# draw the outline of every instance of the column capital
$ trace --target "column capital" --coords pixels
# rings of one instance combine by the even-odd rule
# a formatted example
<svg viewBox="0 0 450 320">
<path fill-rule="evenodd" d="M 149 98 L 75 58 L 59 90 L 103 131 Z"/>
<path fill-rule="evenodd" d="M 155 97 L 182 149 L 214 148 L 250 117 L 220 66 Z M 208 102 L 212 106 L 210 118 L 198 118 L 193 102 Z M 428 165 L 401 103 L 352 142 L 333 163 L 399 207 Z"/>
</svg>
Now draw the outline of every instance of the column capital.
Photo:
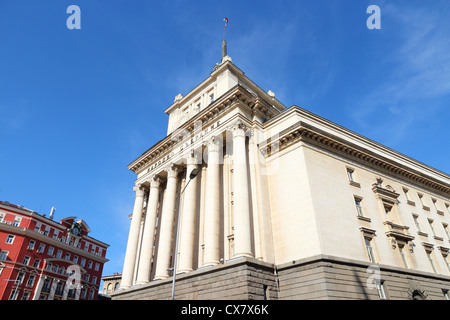
<svg viewBox="0 0 450 320">
<path fill-rule="evenodd" d="M 220 147 L 222 146 L 222 139 L 221 139 L 217 136 L 213 136 L 204 142 L 208 149 L 208 153 L 210 151 L 216 151 L 216 152 L 220 151 Z"/>
<path fill-rule="evenodd" d="M 143 197 L 145 193 L 145 188 L 142 184 L 138 184 L 134 186 L 133 189 L 136 193 L 136 197 Z"/>
<path fill-rule="evenodd" d="M 182 168 L 179 165 L 172 163 L 170 164 L 163 168 L 164 169 L 162 170 L 167 172 L 167 178 L 176 178 L 178 174 L 179 173 L 180 173 Z"/>
<path fill-rule="evenodd" d="M 159 188 L 161 184 L 162 180 L 162 178 L 155 174 L 156 175 L 152 175 L 148 181 L 150 184 L 150 188 Z"/>
<path fill-rule="evenodd" d="M 201 154 L 200 154 L 194 150 L 191 150 L 188 154 L 186 160 L 186 164 L 189 165 L 196 165 L 201 164 Z"/>
<path fill-rule="evenodd" d="M 233 137 L 240 136 L 245 136 L 245 134 L 249 129 L 250 128 L 239 119 L 233 123 L 229 126 L 229 130 L 232 131 Z"/>
</svg>

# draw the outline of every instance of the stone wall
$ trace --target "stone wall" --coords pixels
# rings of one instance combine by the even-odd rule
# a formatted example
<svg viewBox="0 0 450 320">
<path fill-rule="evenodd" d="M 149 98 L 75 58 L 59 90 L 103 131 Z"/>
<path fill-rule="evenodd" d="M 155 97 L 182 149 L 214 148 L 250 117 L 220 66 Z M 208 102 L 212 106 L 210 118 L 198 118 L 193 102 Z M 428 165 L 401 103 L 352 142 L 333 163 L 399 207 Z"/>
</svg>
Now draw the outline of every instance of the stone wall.
<svg viewBox="0 0 450 320">
<path fill-rule="evenodd" d="M 445 299 L 443 290 L 449 290 L 450 296 L 450 277 L 378 264 L 373 266 L 366 262 L 321 255 L 280 265 L 274 270 L 273 265 L 249 258 L 242 258 L 227 262 L 222 265 L 199 269 L 190 273 L 177 275 L 175 295 L 176 300 L 293 300 L 343 299 L 348 300 L 380 300 L 374 281 L 376 274 L 384 286 L 387 299 L 400 300 L 411 299 L 414 294 L 418 292 L 424 299 L 439 300 Z M 148 284 L 126 290 L 116 292 L 112 295 L 112 299 L 139 300 L 163 300 L 171 298 L 172 278 L 154 281 Z"/>
</svg>

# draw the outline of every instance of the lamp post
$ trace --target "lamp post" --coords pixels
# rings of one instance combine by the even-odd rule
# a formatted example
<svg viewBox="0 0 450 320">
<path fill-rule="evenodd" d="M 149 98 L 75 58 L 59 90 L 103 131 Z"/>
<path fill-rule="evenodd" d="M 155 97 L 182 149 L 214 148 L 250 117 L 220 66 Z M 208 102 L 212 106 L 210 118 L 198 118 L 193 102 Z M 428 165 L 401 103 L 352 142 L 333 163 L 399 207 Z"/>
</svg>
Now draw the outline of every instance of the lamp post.
<svg viewBox="0 0 450 320">
<path fill-rule="evenodd" d="M 175 254 L 174 259 L 173 274 L 172 289 L 171 300 L 174 300 L 175 286 L 176 277 L 176 273 L 178 253 L 178 242 L 179 238 L 180 220 L 181 220 L 179 214 L 178 215 L 177 230 L 176 235 Z M 188 185 L 190 181 L 196 177 L 200 171 L 200 169 L 198 168 L 194 168 L 191 172 L 189 176 L 189 179 L 182 191 L 181 191 L 180 196 L 181 198 L 181 196 Z"/>
</svg>

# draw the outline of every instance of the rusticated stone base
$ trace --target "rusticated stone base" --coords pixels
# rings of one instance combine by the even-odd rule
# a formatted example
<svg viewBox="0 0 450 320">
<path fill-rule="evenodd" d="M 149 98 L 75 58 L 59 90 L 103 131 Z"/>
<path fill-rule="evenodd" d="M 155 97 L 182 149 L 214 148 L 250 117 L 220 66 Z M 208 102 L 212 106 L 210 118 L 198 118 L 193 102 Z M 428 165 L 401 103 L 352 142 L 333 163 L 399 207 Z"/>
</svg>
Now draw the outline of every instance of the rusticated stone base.
<svg viewBox="0 0 450 320">
<path fill-rule="evenodd" d="M 334 300 L 338 299 L 373 300 L 380 300 L 380 295 L 375 285 L 375 278 L 379 278 L 384 287 L 386 299 L 405 300 L 420 296 L 425 299 L 440 300 L 445 299 L 445 290 L 450 296 L 450 277 L 378 264 L 374 266 L 364 262 L 321 255 L 278 265 L 276 268 L 271 264 L 248 258 L 241 258 L 229 261 L 221 265 L 199 269 L 187 274 L 178 274 L 176 279 L 175 300 L 314 300 L 321 299 Z M 111 295 L 113 300 L 162 300 L 171 298 L 172 278 L 154 281 L 147 284 L 116 292 Z"/>
</svg>

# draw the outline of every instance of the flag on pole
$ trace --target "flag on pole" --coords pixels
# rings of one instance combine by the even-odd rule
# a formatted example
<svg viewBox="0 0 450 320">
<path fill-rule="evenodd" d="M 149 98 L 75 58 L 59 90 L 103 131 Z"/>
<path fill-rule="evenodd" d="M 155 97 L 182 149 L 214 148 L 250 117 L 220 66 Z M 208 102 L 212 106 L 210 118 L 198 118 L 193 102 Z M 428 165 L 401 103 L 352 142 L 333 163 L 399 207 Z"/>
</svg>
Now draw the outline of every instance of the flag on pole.
<svg viewBox="0 0 450 320">
<path fill-rule="evenodd" d="M 224 19 L 225 23 L 224 30 L 227 26 L 228 22 L 228 18 L 226 18 Z"/>
</svg>

